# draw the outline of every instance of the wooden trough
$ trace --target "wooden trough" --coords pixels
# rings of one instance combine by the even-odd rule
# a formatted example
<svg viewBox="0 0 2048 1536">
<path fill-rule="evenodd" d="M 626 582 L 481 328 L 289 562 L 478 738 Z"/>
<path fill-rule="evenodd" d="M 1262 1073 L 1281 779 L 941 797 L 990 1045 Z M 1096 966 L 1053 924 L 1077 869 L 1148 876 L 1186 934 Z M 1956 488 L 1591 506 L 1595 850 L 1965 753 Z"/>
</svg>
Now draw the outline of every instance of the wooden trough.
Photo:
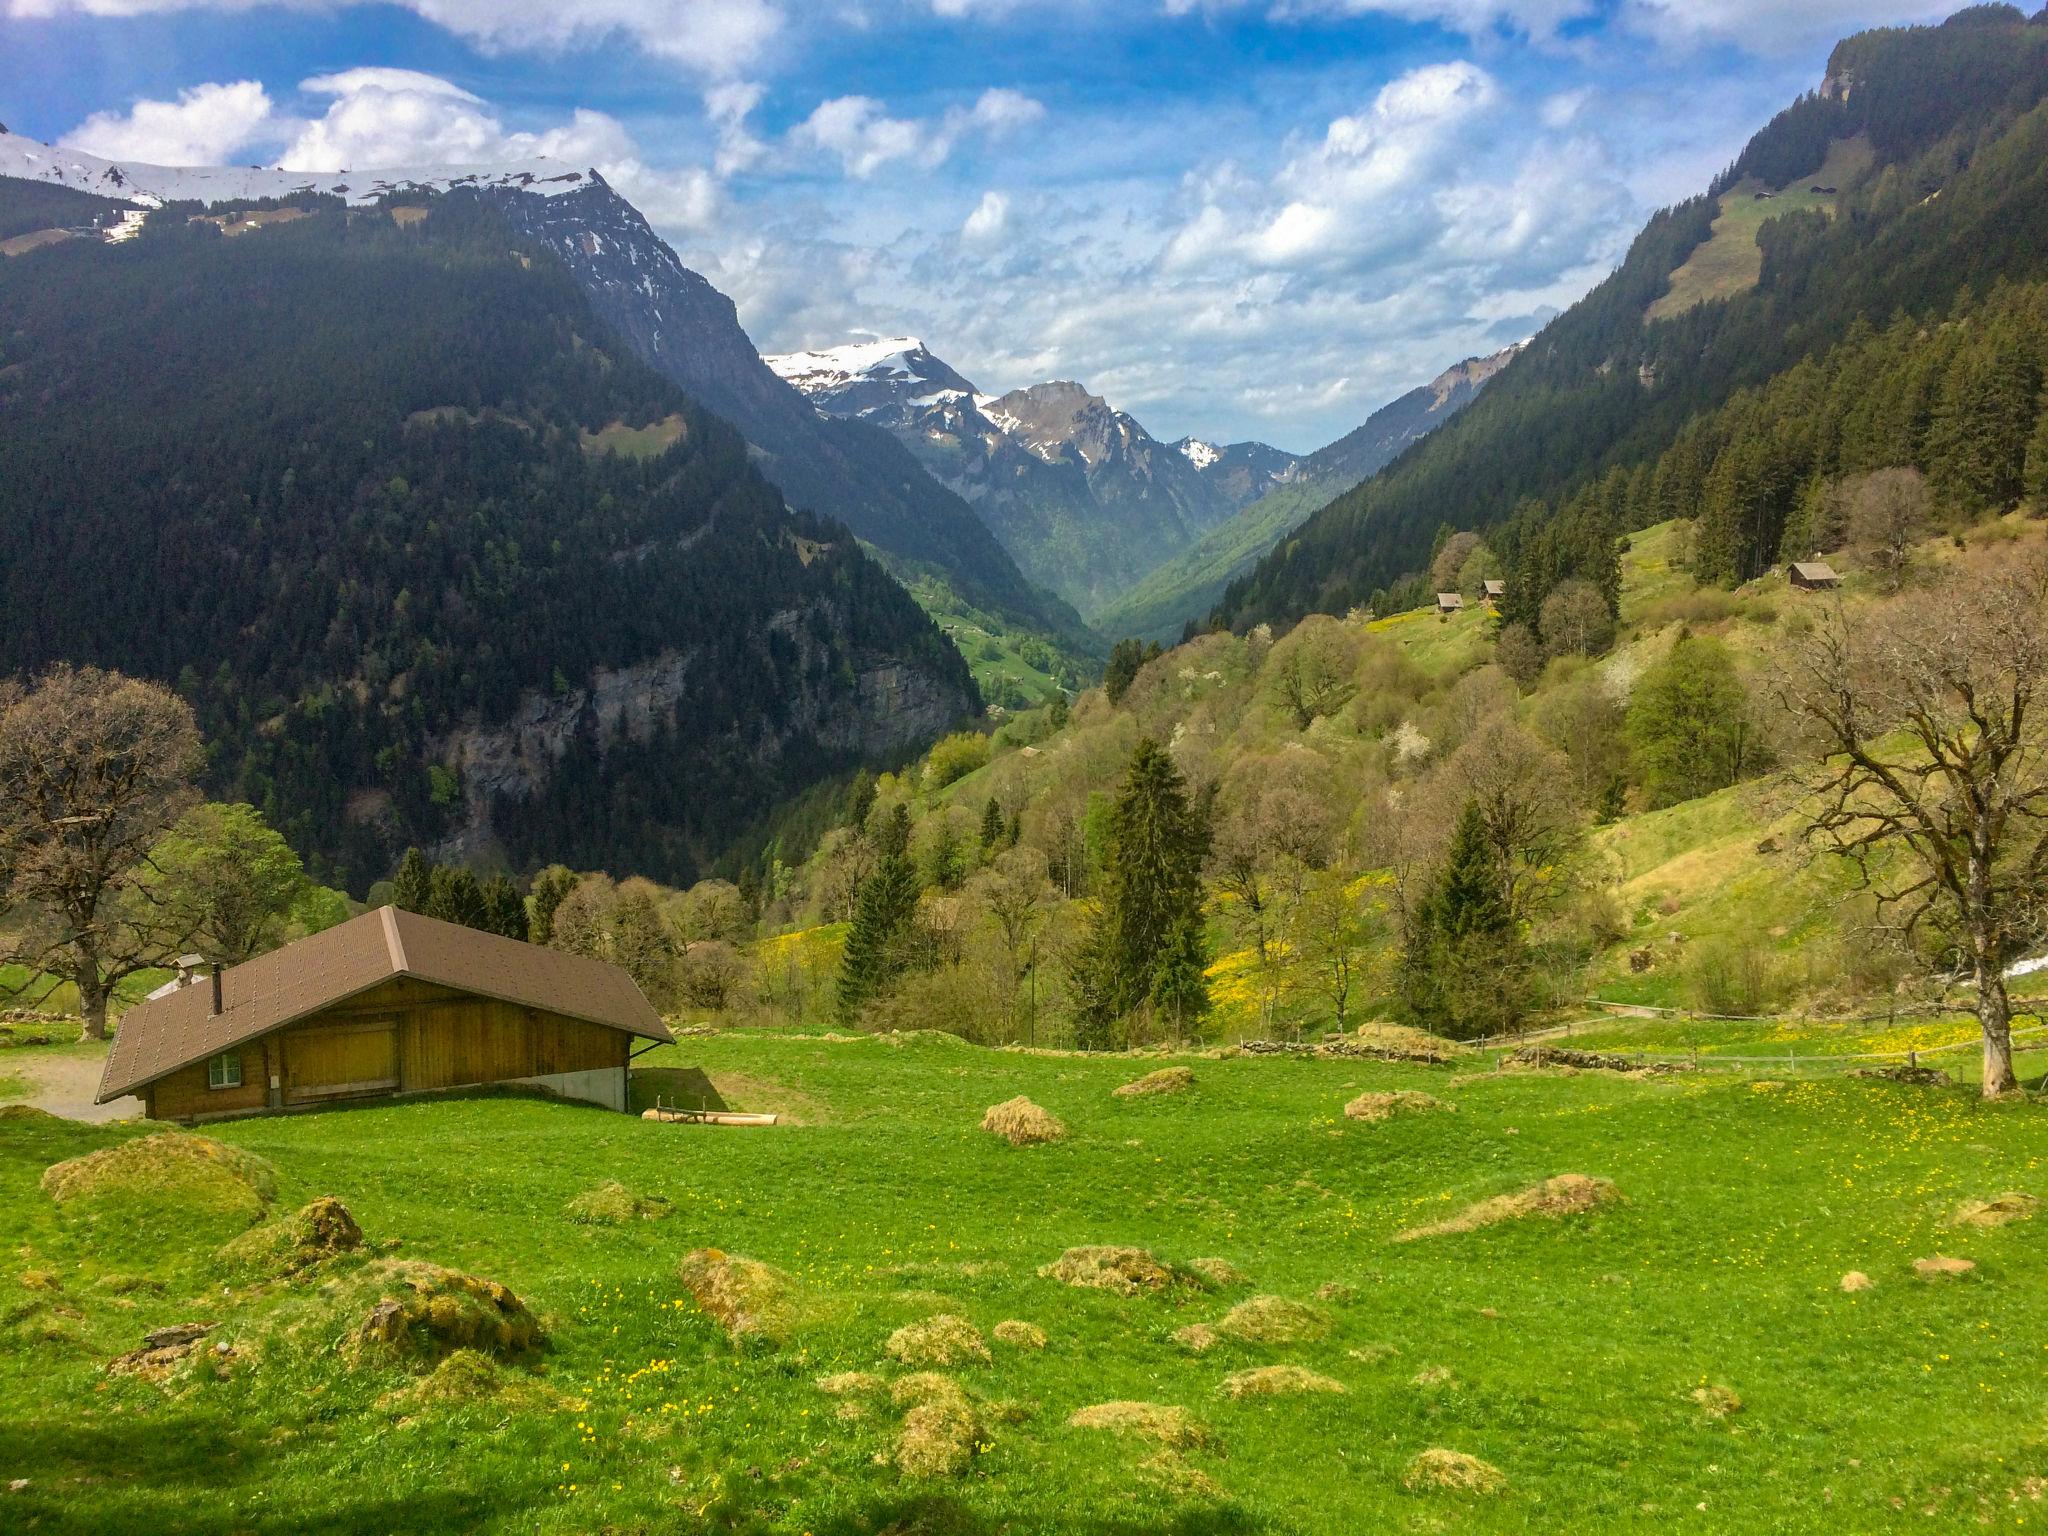
<svg viewBox="0 0 2048 1536">
<path fill-rule="evenodd" d="M 733 1126 L 774 1126 L 779 1118 L 773 1113 L 746 1113 L 720 1110 L 696 1109 L 658 1103 L 655 1107 L 644 1110 L 640 1116 L 644 1121 Z"/>
</svg>

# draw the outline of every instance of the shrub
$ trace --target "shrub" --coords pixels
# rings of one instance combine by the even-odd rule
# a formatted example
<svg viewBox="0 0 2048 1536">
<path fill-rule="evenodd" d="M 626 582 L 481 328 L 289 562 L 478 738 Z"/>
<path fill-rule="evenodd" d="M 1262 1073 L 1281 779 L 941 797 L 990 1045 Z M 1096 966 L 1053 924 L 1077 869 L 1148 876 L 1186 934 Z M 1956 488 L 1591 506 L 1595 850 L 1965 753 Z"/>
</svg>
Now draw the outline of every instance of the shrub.
<svg viewBox="0 0 2048 1536">
<path fill-rule="evenodd" d="M 930 751 L 922 772 L 923 786 L 927 792 L 936 792 L 985 766 L 990 760 L 991 745 L 988 737 L 977 732 L 958 732 L 942 738 Z"/>
<path fill-rule="evenodd" d="M 1700 946 L 1693 955 L 1687 969 L 1687 988 L 1695 1007 L 1703 1013 L 1746 1017 L 1764 1014 L 1782 993 L 1781 979 L 1772 957 L 1757 945 L 1717 941 Z"/>
</svg>

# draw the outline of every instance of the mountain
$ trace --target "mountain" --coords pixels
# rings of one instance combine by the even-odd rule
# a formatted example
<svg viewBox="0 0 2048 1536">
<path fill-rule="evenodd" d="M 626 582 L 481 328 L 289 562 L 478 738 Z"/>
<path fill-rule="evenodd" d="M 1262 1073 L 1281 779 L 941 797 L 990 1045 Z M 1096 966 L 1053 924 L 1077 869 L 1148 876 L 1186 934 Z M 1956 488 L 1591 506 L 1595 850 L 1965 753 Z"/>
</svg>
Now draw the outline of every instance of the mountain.
<svg viewBox="0 0 2048 1536">
<path fill-rule="evenodd" d="M 1218 449 L 1192 439 L 1169 445 L 1154 438 L 1133 418 L 1072 381 L 1046 382 L 999 396 L 987 396 L 915 338 L 893 338 L 769 358 L 767 363 L 826 416 L 889 430 L 943 485 L 971 504 L 1029 577 L 1071 601 L 1085 615 L 1100 609 L 1165 559 L 1295 472 L 1293 460 L 1279 450 L 1254 442 Z"/>
<path fill-rule="evenodd" d="M 633 206 L 593 171 L 544 160 L 505 166 L 310 173 L 251 167 L 178 169 L 108 161 L 0 133 L 0 174 L 128 200 L 219 202 L 328 194 L 361 206 L 398 192 L 472 190 L 490 199 L 519 236 L 550 251 L 570 269 L 596 313 L 640 358 L 739 430 L 758 453 L 763 471 L 793 506 L 839 519 L 904 574 L 938 572 L 974 605 L 1085 651 L 1095 643 L 1073 611 L 1027 581 L 1009 555 L 958 497 L 935 485 L 890 435 L 861 423 L 824 419 L 767 368 L 741 327 L 732 301 L 678 259 Z"/>
<path fill-rule="evenodd" d="M 1675 459 L 1689 424 L 1817 367 L 1830 349 L 1903 313 L 1938 328 L 1946 311 L 1969 295 L 2048 276 L 2048 106 L 2048 21 L 2003 5 L 1975 5 L 1938 26 L 1870 30 L 1834 49 L 1821 86 L 1777 115 L 1705 193 L 1651 218 L 1616 272 L 1544 329 L 1467 412 L 1317 514 L 1225 592 L 1212 617 L 1235 628 L 1368 602 L 1426 565 L 1436 529 L 1445 521 L 1492 531 L 1519 617 L 1555 582 L 1580 573 L 1601 582 L 1615 533 L 1673 516 L 1727 516 L 1746 529 L 1729 547 L 1727 573 L 1736 577 L 1769 566 L 1810 473 L 1830 470 L 1758 432 L 1740 433 L 1722 462 L 1690 466 Z M 1699 500 L 1711 474 L 1712 502 Z"/>
<path fill-rule="evenodd" d="M 97 178 L 119 201 L 68 188 L 60 235 L 0 262 L 0 676 L 85 661 L 171 682 L 193 704 L 209 743 L 208 789 L 261 806 L 328 881 L 362 892 L 409 842 L 528 869 L 549 859 L 689 879 L 781 800 L 861 762 L 899 758 L 979 709 L 966 665 L 925 614 L 839 523 L 787 506 L 739 435 L 639 357 L 604 321 L 577 274 L 505 217 L 530 190 L 464 173 L 306 188 L 255 202 L 187 201 L 184 173 Z M 50 185 L 0 176 L 0 228 L 25 209 L 49 209 Z"/>
<path fill-rule="evenodd" d="M 1466 407 L 1521 349 L 1518 344 L 1486 357 L 1468 359 L 1376 411 L 1361 427 L 1301 460 L 1290 460 L 1287 472 L 1273 477 L 1270 488 L 1193 545 L 1152 571 L 1130 591 L 1094 616 L 1103 634 L 1164 641 L 1178 639 L 1187 624 L 1206 615 L 1231 582 L 1320 507 L 1353 488 Z"/>
</svg>

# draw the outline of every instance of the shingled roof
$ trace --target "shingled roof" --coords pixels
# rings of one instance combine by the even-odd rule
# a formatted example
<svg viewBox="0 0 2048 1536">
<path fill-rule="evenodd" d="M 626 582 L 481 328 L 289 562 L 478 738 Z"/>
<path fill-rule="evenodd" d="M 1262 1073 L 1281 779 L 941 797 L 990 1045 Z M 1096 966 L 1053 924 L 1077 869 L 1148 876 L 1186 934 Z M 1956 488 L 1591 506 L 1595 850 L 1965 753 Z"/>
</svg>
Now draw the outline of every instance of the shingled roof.
<svg viewBox="0 0 2048 1536">
<path fill-rule="evenodd" d="M 386 906 L 221 972 L 222 1011 L 212 1013 L 213 986 L 201 982 L 139 1004 L 121 1018 L 95 1101 L 103 1103 L 392 980 L 407 977 L 667 1042 L 674 1038 L 629 975 L 616 965 L 486 933 Z"/>
</svg>

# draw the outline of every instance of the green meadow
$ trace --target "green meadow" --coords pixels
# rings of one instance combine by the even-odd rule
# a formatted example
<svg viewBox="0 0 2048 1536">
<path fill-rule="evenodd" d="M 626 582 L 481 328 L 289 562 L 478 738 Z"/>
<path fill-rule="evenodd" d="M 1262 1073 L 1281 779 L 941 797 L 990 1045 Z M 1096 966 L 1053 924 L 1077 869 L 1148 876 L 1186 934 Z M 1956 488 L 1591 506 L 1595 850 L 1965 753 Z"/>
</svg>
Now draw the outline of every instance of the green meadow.
<svg viewBox="0 0 2048 1536">
<path fill-rule="evenodd" d="M 1023 1054 L 922 1035 L 845 1039 L 729 1033 L 661 1049 L 641 1065 L 702 1073 L 728 1106 L 783 1114 L 769 1130 L 668 1125 L 511 1097 L 421 1102 L 219 1124 L 205 1133 L 270 1165 L 144 1163 L 141 1175 L 41 1186 L 46 1167 L 145 1135 L 11 1111 L 0 1125 L 0 1487 L 9 1531 L 711 1531 L 832 1532 L 1881 1531 L 2038 1524 L 2048 1467 L 2048 1382 L 2037 1306 L 2048 1272 L 2037 1223 L 1952 1225 L 1966 1203 L 2043 1189 L 2048 1131 L 2033 1104 L 1840 1076 L 1547 1074 L 1325 1058 L 1183 1057 L 1194 1085 L 1156 1098 L 1112 1094 L 1164 1059 Z M 435 1351 L 389 1358 L 356 1348 L 382 1270 L 403 1260 L 441 1265 L 510 1286 L 546 1330 L 542 1350 L 430 1373 Z M 1566 1173 L 1613 1181 L 1613 1202 L 1401 1242 L 1400 1234 Z M 365 1246 L 291 1272 L 249 1228 L 331 1194 L 361 1223 Z M 708 1248 L 768 1265 L 782 1277 L 737 1338 L 681 1279 L 685 1256 Z M 1163 1279 L 1129 1297 L 1040 1275 L 1072 1246 L 1147 1249 Z M 106 1369 L 149 1329 L 198 1320 L 219 1326 L 159 1382 Z M 986 1108 L 1022 1094 L 1065 1123 L 1064 1140 L 1017 1147 L 978 1128 Z M 948 1366 L 891 1357 L 892 1335 L 939 1315 L 964 1320 L 970 1341 Z M 564 1208 L 608 1179 L 667 1214 L 592 1225 Z M 1483 1492 L 1437 1486 L 1412 1470 L 1432 1450 L 1476 1458 L 1495 1471 Z M 1366 1123 L 1343 1114 L 1357 1094 L 1422 1091 L 1448 1107 Z M 944 1471 L 906 1453 L 906 1439 L 934 1429 L 959 1435 Z M 1911 1261 L 1940 1254 L 1975 1262 L 1958 1278 L 1918 1279 Z M 1100 1414 L 1123 1428 L 1075 1427 L 1075 1414 L 1109 1402 L 1152 1406 Z M 997 1337 L 1003 1322 L 1035 1324 L 1042 1349 Z M 1314 1389 L 1244 1396 L 1246 1382 Z"/>
</svg>

